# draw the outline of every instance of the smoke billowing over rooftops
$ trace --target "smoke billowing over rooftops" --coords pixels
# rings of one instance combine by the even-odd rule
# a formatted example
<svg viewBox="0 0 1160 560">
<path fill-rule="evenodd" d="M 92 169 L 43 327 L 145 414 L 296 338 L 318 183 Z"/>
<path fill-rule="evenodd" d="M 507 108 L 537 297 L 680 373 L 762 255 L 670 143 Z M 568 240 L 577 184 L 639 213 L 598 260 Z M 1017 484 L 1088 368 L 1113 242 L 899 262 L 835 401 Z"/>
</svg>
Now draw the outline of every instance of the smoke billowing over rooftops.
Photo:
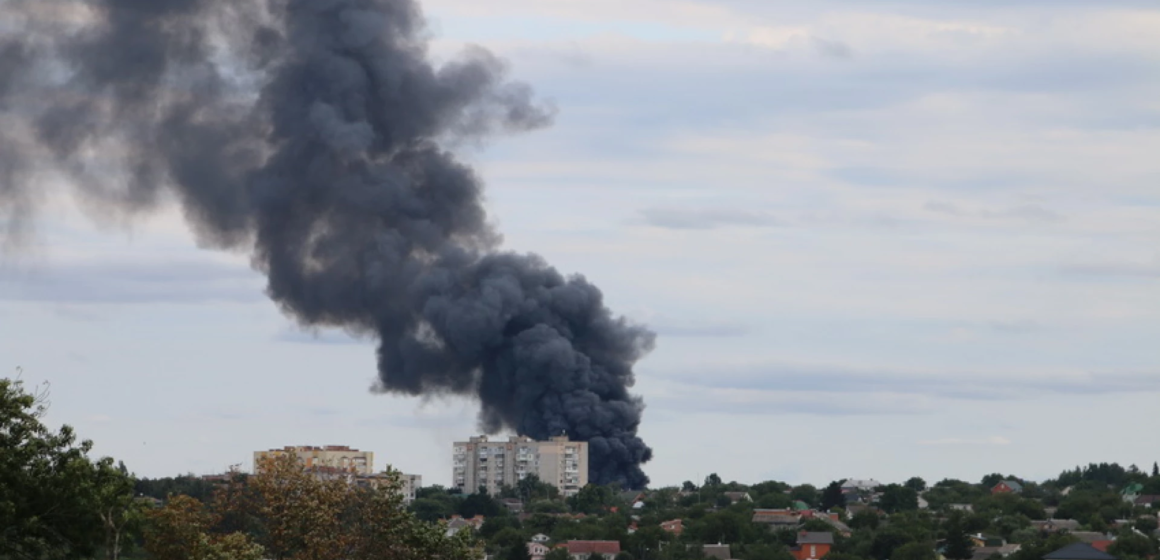
<svg viewBox="0 0 1160 560">
<path fill-rule="evenodd" d="M 444 393 L 477 398 L 484 431 L 508 429 L 539 439 L 562 433 L 590 443 L 591 481 L 641 487 L 649 481 L 640 467 L 652 452 L 636 434 L 644 403 L 631 393 L 634 363 L 652 348 L 654 334 L 611 313 L 597 288 L 580 276 L 565 277 L 537 256 L 502 252 L 482 206 L 482 184 L 474 172 L 443 147 L 447 141 L 545 127 L 553 116 L 524 85 L 506 80 L 503 62 L 479 48 L 437 68 L 428 60 L 420 8 L 410 0 L 8 0 L 6 7 L 15 24 L 0 28 L 0 218 L 9 243 L 32 228 L 44 171 L 66 175 L 78 194 L 103 212 L 131 215 L 157 207 L 164 191 L 175 194 L 199 242 L 210 248 L 251 250 L 254 267 L 268 276 L 268 294 L 288 316 L 305 325 L 342 327 L 378 339 L 379 391 L 417 395 Z"/>
</svg>

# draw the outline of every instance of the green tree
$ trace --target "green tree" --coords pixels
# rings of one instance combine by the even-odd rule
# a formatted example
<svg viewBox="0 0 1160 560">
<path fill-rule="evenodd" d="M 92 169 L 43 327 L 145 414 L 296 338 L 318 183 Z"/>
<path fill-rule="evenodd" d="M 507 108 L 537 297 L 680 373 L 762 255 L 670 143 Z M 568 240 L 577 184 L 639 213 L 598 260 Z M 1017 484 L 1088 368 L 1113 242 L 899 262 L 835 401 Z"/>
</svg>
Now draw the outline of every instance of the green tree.
<svg viewBox="0 0 1160 560">
<path fill-rule="evenodd" d="M 119 541 L 132 516 L 129 512 L 134 506 L 128 475 L 114 468 L 110 458 L 94 462 L 87 456 L 93 444 L 86 440 L 78 443 L 72 427 L 64 426 L 56 433 L 50 430 L 40 421 L 47 411 L 47 386 L 34 394 L 26 391 L 21 380 L 0 378 L 0 558 L 53 558 L 90 557 L 106 542 Z M 119 546 L 107 552 L 114 559 L 119 552 Z"/>
<path fill-rule="evenodd" d="M 507 548 L 507 553 L 503 556 L 504 560 L 528 560 L 532 559 L 525 543 L 520 542 Z"/>
<path fill-rule="evenodd" d="M 945 557 L 952 560 L 969 560 L 973 555 L 974 549 L 973 544 L 967 532 L 963 515 L 956 511 L 949 516 L 943 526 L 943 534 L 945 541 Z"/>
<path fill-rule="evenodd" d="M 716 473 L 712 473 L 706 477 L 704 483 L 703 487 L 714 487 L 722 485 L 722 480 Z"/>
<path fill-rule="evenodd" d="M 901 546 L 896 549 L 889 560 L 936 560 L 937 555 L 931 542 L 912 542 Z"/>
<path fill-rule="evenodd" d="M 819 492 L 815 486 L 808 484 L 803 484 L 792 489 L 790 495 L 791 499 L 803 502 L 812 507 L 817 505 L 819 500 Z"/>
<path fill-rule="evenodd" d="M 1160 462 L 1154 462 L 1152 470 L 1152 477 L 1160 477 Z"/>
<path fill-rule="evenodd" d="M 545 557 L 545 560 L 572 560 L 566 548 L 560 548 L 555 548 L 549 551 Z"/>
<path fill-rule="evenodd" d="M 1151 539 L 1143 535 L 1130 531 L 1124 531 L 1117 535 L 1116 539 L 1108 548 L 1109 553 L 1119 558 L 1140 558 L 1138 559 L 1150 558 L 1157 550 L 1156 543 Z"/>
<path fill-rule="evenodd" d="M 905 482 L 904 486 L 917 492 L 923 492 L 926 488 L 926 482 L 922 478 L 918 477 L 912 477 Z"/>
<path fill-rule="evenodd" d="M 913 511 L 918 509 L 917 492 L 910 488 L 896 484 L 891 484 L 886 486 L 882 490 L 882 494 L 879 500 L 879 506 L 885 511 L 891 514 L 904 511 Z"/>
<path fill-rule="evenodd" d="M 849 522 L 849 526 L 854 529 L 876 529 L 879 525 L 881 520 L 879 515 L 875 511 L 868 509 L 864 509 L 854 514 Z"/>
<path fill-rule="evenodd" d="M 841 507 L 845 505 L 845 500 L 842 491 L 842 485 L 846 480 L 840 480 L 838 481 L 832 481 L 821 493 L 819 506 L 823 511 L 827 511 L 835 507 Z"/>
</svg>

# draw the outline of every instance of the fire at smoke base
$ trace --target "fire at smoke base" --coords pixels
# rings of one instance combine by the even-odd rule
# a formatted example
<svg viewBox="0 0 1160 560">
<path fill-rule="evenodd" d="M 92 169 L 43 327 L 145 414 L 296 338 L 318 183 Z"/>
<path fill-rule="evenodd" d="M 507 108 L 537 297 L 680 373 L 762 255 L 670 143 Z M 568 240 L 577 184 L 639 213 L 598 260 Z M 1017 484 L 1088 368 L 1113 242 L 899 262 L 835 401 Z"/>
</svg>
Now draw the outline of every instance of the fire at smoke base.
<svg viewBox="0 0 1160 560">
<path fill-rule="evenodd" d="M 506 428 L 539 439 L 563 433 L 590 444 L 591 482 L 641 488 L 649 482 L 641 467 L 653 453 L 636 434 L 645 405 L 632 393 L 633 365 L 653 347 L 654 334 L 611 313 L 597 288 L 579 276 L 565 277 L 537 256 L 503 252 L 483 208 L 481 179 L 444 147 L 452 142 L 550 125 L 552 110 L 536 102 L 529 87 L 506 80 L 503 62 L 478 47 L 437 68 L 428 60 L 421 12 L 413 0 L 7 0 L 11 22 L 0 31 L 0 211 L 9 241 L 30 231 L 44 171 L 67 176 L 78 194 L 103 214 L 131 215 L 157 208 L 167 192 L 175 195 L 200 243 L 211 248 L 251 251 L 253 266 L 268 276 L 268 294 L 287 315 L 304 325 L 337 327 L 378 338 L 379 391 L 414 395 L 455 394 L 479 399 L 481 428 L 491 434 Z"/>
</svg>

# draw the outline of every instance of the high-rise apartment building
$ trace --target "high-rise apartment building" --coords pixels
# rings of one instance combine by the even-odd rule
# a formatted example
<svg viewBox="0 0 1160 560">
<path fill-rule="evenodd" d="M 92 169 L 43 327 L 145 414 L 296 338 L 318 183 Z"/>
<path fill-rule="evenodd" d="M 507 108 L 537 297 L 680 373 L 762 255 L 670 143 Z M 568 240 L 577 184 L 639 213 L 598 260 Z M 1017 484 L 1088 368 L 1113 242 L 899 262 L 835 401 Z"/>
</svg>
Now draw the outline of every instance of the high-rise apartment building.
<svg viewBox="0 0 1160 560">
<path fill-rule="evenodd" d="M 287 455 L 295 455 L 303 464 L 305 468 L 313 471 L 357 475 L 369 475 L 373 473 L 373 452 L 361 451 L 345 446 L 330 445 L 321 447 L 309 446 L 289 446 L 279 449 L 264 451 L 258 451 L 254 453 L 254 472 L 258 471 L 263 460 L 268 457 Z"/>
<path fill-rule="evenodd" d="M 556 486 L 563 497 L 575 494 L 588 483 L 588 442 L 571 441 L 565 436 L 552 438 L 547 441 L 537 441 L 527 437 L 514 436 L 505 441 L 489 441 L 487 436 L 472 437 L 466 442 L 453 443 L 453 473 L 452 484 L 466 493 L 472 493 L 485 486 L 489 494 L 496 494 L 502 486 L 512 486 L 529 475 L 535 475 L 543 482 Z"/>
</svg>

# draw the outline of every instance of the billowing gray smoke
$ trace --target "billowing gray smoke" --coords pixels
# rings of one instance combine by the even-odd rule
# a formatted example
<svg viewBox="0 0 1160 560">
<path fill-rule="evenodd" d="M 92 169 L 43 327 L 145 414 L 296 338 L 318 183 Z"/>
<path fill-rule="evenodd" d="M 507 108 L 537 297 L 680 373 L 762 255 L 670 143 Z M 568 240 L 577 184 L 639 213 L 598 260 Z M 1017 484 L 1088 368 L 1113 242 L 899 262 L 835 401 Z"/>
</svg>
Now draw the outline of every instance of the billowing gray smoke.
<svg viewBox="0 0 1160 560">
<path fill-rule="evenodd" d="M 641 468 L 652 452 L 636 434 L 644 403 L 630 393 L 634 363 L 653 346 L 653 334 L 610 314 L 598 289 L 579 276 L 565 277 L 536 256 L 501 252 L 483 209 L 480 179 L 445 148 L 452 143 L 547 125 L 552 117 L 522 84 L 505 81 L 502 62 L 479 48 L 439 67 L 428 61 L 422 17 L 412 0 L 4 0 L 5 23 L 0 23 L 0 211 L 9 242 L 27 232 L 46 178 L 68 177 L 83 201 L 102 216 L 129 217 L 176 195 L 201 244 L 211 248 L 252 250 L 254 266 L 269 277 L 268 296 L 302 325 L 339 327 L 378 339 L 379 390 L 416 395 L 444 393 L 475 396 L 481 404 L 480 424 L 488 433 L 507 428 L 539 439 L 562 434 L 590 442 L 591 481 L 641 487 L 648 482 Z"/>
</svg>

